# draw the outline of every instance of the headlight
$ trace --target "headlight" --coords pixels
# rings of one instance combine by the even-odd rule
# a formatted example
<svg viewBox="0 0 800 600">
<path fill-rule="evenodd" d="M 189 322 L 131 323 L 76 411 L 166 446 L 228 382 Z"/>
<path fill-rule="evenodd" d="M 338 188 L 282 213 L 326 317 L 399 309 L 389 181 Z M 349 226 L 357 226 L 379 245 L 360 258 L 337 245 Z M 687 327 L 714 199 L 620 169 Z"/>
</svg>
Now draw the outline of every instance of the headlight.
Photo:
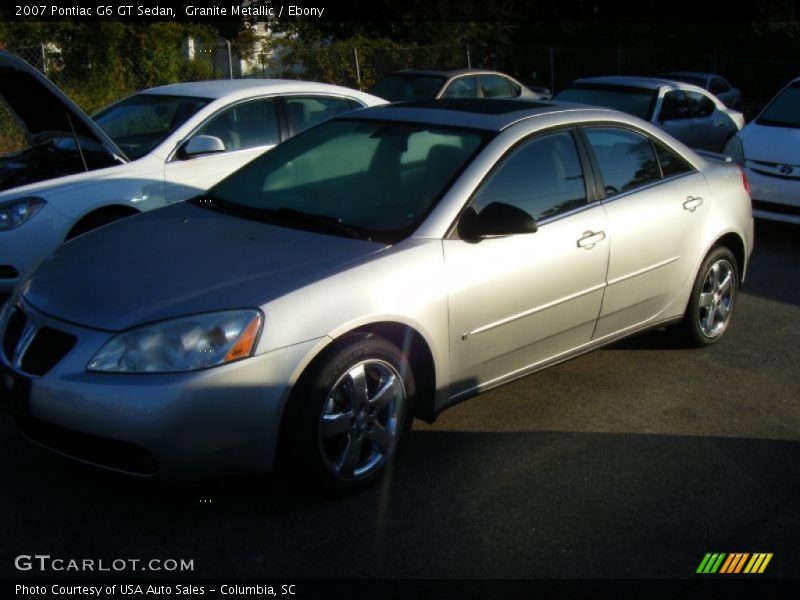
<svg viewBox="0 0 800 600">
<path fill-rule="evenodd" d="M 159 373 L 192 371 L 223 364 L 251 356 L 261 327 L 261 314 L 254 310 L 239 310 L 204 314 L 170 320 L 141 327 L 119 334 L 106 343 L 94 356 L 86 367 L 90 371 L 137 373 Z"/>
<path fill-rule="evenodd" d="M 0 203 L 0 231 L 10 230 L 20 225 L 34 216 L 46 203 L 43 199 L 34 197 L 13 200 L 8 202 Z"/>
<path fill-rule="evenodd" d="M 722 153 L 729 156 L 738 164 L 744 166 L 745 160 L 743 145 L 741 140 L 738 136 L 734 136 L 724 146 Z"/>
</svg>

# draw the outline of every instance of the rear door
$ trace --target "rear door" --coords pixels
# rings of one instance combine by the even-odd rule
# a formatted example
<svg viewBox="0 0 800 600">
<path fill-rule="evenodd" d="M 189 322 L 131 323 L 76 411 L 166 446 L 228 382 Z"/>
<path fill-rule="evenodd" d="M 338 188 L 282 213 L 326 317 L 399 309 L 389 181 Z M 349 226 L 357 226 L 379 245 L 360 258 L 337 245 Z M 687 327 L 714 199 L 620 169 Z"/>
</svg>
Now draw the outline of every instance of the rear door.
<svg viewBox="0 0 800 600">
<path fill-rule="evenodd" d="M 702 249 L 702 231 L 709 214 L 708 205 L 703 202 L 709 192 L 705 178 L 678 154 L 659 141 L 638 130 L 617 125 L 596 125 L 583 128 L 587 141 L 596 158 L 606 195 L 603 203 L 607 214 L 610 251 L 606 289 L 594 337 L 599 338 L 658 318 L 673 300 L 682 286 L 692 274 L 693 265 Z"/>
</svg>

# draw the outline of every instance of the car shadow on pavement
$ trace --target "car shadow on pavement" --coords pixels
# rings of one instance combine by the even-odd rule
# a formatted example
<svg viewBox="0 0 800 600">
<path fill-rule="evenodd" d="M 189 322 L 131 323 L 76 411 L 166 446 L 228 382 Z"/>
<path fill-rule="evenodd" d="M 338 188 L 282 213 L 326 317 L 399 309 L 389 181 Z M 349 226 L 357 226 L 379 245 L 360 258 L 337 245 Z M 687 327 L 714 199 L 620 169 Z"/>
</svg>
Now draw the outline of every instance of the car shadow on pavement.
<svg viewBox="0 0 800 600">
<path fill-rule="evenodd" d="M 800 568 L 800 441 L 699 436 L 553 431 L 488 432 L 423 430 L 415 432 L 384 480 L 360 493 L 339 497 L 308 496 L 274 477 L 239 477 L 183 484 L 146 483 L 77 465 L 5 437 L 4 489 L 0 505 L 6 516 L 0 575 L 12 577 L 14 555 L 40 553 L 64 557 L 165 557 L 194 559 L 196 577 L 355 577 L 494 578 L 607 577 L 611 578 L 692 577 L 705 552 L 773 552 L 770 576 L 799 577 Z"/>
</svg>

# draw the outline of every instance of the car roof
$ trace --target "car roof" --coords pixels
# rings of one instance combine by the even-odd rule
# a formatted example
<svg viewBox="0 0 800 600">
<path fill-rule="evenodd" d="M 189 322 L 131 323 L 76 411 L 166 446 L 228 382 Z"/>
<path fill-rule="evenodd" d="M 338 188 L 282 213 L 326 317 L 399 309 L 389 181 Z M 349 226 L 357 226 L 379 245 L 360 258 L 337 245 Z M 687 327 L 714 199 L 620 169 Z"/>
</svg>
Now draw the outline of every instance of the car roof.
<svg viewBox="0 0 800 600">
<path fill-rule="evenodd" d="M 693 77 L 705 79 L 713 77 L 721 77 L 715 74 L 703 72 L 687 71 L 679 71 L 669 71 L 662 74 L 662 77 L 669 78 L 668 75 L 676 75 Z"/>
<path fill-rule="evenodd" d="M 179 83 L 151 88 L 140 93 L 147 94 L 161 94 L 209 98 L 213 99 L 243 97 L 258 93 L 280 94 L 285 93 L 333 93 L 342 95 L 367 97 L 368 94 L 344 87 L 321 83 L 292 80 L 270 79 L 249 79 L 213 80 Z"/>
<path fill-rule="evenodd" d="M 499 132 L 520 121 L 528 118 L 565 111 L 606 112 L 622 114 L 612 109 L 561 102 L 518 99 L 445 99 L 416 102 L 405 102 L 363 109 L 348 113 L 339 118 L 350 119 L 354 118 L 361 119 L 400 121 L 479 129 L 495 132 Z"/>
<path fill-rule="evenodd" d="M 474 74 L 495 74 L 510 77 L 509 75 L 495 70 L 471 68 L 428 68 L 426 69 L 407 69 L 391 73 L 388 75 L 401 75 L 405 74 L 420 75 L 434 75 L 438 76 L 451 77 L 459 75 Z"/>
<path fill-rule="evenodd" d="M 630 76 L 601 76 L 597 77 L 582 78 L 574 81 L 573 83 L 589 83 L 611 85 L 616 85 L 628 87 L 635 87 L 652 90 L 656 90 L 664 86 L 674 86 L 678 85 L 682 88 L 697 90 L 704 92 L 703 88 L 689 83 L 677 81 L 665 78 Z"/>
</svg>

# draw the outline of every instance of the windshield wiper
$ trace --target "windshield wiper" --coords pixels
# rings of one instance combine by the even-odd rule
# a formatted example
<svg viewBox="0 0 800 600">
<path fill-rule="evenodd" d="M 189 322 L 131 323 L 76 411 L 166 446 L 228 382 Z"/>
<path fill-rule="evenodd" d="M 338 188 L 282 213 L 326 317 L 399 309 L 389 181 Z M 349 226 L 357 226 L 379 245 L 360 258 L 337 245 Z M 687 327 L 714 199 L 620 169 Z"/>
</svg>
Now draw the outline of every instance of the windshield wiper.
<svg viewBox="0 0 800 600">
<path fill-rule="evenodd" d="M 194 198 L 190 201 L 195 205 L 253 220 L 270 223 L 281 222 L 289 222 L 310 225 L 358 239 L 364 239 L 371 241 L 370 237 L 351 226 L 345 224 L 337 217 L 315 214 L 287 207 L 280 207 L 275 209 L 259 208 L 232 202 L 210 195 L 202 195 Z"/>
<path fill-rule="evenodd" d="M 370 240 L 370 238 L 355 228 L 342 222 L 338 217 L 307 212 L 288 207 L 280 207 L 276 209 L 262 209 L 266 212 L 277 215 L 281 217 L 289 217 L 291 220 L 319 226 L 348 236 L 353 238 Z"/>
</svg>

